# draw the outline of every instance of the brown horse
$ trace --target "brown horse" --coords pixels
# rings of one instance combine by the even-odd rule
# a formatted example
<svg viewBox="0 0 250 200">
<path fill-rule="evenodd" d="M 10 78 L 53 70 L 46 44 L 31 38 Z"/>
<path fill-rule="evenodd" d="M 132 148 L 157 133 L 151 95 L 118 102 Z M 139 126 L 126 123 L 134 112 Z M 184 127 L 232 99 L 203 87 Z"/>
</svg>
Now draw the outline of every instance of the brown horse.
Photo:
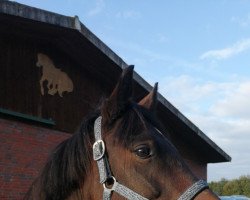
<svg viewBox="0 0 250 200">
<path fill-rule="evenodd" d="M 131 100 L 132 91 L 133 67 L 131 66 L 124 70 L 120 79 L 117 85 L 108 99 L 104 101 L 102 105 L 98 111 L 83 121 L 78 131 L 69 139 L 63 142 L 55 149 L 53 153 L 41 174 L 33 184 L 26 196 L 25 199 L 46 200 L 81 199 L 92 200 L 108 199 L 117 200 L 124 199 L 147 200 L 151 200 L 155 199 L 160 200 L 187 200 L 191 199 L 200 200 L 214 200 L 219 198 L 210 191 L 205 181 L 199 181 L 192 173 L 184 162 L 176 149 L 165 135 L 168 135 L 158 130 L 163 130 L 157 121 L 154 115 L 157 99 L 157 84 L 150 93 L 137 104 Z"/>
</svg>

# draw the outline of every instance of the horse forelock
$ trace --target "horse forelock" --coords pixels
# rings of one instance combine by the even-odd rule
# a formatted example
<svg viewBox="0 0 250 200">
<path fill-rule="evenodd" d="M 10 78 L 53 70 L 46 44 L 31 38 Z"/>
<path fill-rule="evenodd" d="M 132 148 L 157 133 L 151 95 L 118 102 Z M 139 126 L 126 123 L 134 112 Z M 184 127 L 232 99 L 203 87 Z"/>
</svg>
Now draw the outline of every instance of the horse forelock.
<svg viewBox="0 0 250 200">
<path fill-rule="evenodd" d="M 157 121 L 156 117 L 147 109 L 137 104 L 132 102 L 130 106 L 128 106 L 128 109 L 118 116 L 117 119 L 113 119 L 111 130 L 112 128 L 115 135 L 116 136 L 114 136 L 117 142 L 126 147 L 133 143 L 133 142 L 138 136 L 143 134 L 147 134 L 148 124 L 161 130 L 162 128 L 161 124 Z"/>
</svg>

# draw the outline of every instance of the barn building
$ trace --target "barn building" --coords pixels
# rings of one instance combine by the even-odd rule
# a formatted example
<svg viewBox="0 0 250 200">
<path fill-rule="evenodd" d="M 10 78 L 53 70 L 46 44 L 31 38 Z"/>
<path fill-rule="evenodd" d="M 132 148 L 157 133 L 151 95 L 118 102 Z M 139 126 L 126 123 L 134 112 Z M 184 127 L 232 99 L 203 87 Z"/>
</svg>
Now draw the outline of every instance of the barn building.
<svg viewBox="0 0 250 200">
<path fill-rule="evenodd" d="M 94 110 L 98 104 L 101 97 L 109 96 L 123 68 L 127 67 L 126 63 L 80 22 L 78 18 L 65 16 L 9 1 L 1 0 L 0 5 L 0 199 L 21 199 L 24 194 L 44 164 L 49 153 L 58 143 L 71 136 L 84 116 Z M 207 179 L 207 163 L 229 162 L 231 158 L 178 110 L 159 93 L 157 111 L 160 119 L 170 134 L 171 139 L 193 171 L 199 178 Z M 152 88 L 139 74 L 134 73 L 134 100 L 141 99 Z"/>
</svg>

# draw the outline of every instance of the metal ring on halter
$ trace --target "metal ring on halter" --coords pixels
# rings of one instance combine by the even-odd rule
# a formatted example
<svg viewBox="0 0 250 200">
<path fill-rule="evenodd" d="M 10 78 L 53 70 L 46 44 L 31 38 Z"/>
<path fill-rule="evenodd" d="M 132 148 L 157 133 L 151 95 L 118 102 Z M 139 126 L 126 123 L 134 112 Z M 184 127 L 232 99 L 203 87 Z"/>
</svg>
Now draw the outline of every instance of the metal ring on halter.
<svg viewBox="0 0 250 200">
<path fill-rule="evenodd" d="M 109 179 L 106 180 L 107 181 L 103 183 L 104 190 L 105 189 L 109 191 L 114 191 L 116 186 L 117 186 L 117 179 L 116 181 L 115 177 L 111 176 L 107 178 Z M 107 184 L 108 180 L 110 180 L 111 178 L 113 182 L 110 186 L 111 187 L 107 186 Z"/>
</svg>

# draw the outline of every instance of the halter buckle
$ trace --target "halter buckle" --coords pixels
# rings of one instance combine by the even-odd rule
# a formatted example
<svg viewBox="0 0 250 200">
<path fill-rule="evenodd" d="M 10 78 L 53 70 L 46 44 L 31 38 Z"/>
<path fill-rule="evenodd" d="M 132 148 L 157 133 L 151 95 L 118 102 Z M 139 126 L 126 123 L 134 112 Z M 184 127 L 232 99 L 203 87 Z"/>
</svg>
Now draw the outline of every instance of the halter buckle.
<svg viewBox="0 0 250 200">
<path fill-rule="evenodd" d="M 105 152 L 105 145 L 103 140 L 97 140 L 93 145 L 93 158 L 95 161 L 99 160 L 104 156 Z"/>
</svg>

